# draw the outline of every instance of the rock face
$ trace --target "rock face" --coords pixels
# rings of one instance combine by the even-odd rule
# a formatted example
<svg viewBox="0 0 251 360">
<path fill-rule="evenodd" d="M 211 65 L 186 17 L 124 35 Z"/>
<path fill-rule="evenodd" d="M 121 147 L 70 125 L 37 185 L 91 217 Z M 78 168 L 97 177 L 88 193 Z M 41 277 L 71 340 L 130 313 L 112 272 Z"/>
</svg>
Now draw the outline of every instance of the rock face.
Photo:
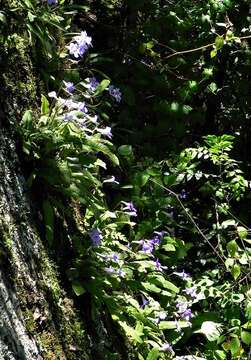
<svg viewBox="0 0 251 360">
<path fill-rule="evenodd" d="M 30 51 L 22 37 L 15 35 L 10 41 L 0 58 L 1 75 L 0 104 L 0 310 L 0 360 L 38 360 L 89 359 L 89 342 L 85 333 L 83 325 L 74 306 L 73 302 L 60 285 L 55 267 L 49 257 L 38 234 L 25 182 L 16 147 L 15 130 L 23 112 L 28 108 L 36 109 L 37 104 L 36 91 L 36 79 L 29 56 Z"/>
</svg>

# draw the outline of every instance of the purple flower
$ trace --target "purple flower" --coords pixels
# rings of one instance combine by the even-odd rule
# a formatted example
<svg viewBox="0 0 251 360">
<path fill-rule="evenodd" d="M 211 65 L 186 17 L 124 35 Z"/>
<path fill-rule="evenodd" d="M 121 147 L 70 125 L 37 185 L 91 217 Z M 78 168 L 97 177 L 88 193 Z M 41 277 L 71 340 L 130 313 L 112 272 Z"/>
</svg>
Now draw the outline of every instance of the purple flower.
<svg viewBox="0 0 251 360">
<path fill-rule="evenodd" d="M 140 308 L 144 309 L 145 307 L 145 305 L 146 307 L 149 303 L 150 302 L 143 297 L 143 302 L 140 307 Z"/>
<path fill-rule="evenodd" d="M 129 202 L 121 201 L 124 206 L 123 205 L 122 211 L 126 211 L 128 215 L 133 216 L 137 216 L 137 211 L 132 202 Z"/>
<path fill-rule="evenodd" d="M 175 272 L 173 273 L 181 278 L 181 279 L 186 281 L 191 280 L 191 278 L 189 274 L 187 274 L 184 270 L 180 273 L 179 272 Z"/>
<path fill-rule="evenodd" d="M 165 320 L 167 316 L 165 312 L 160 312 L 157 319 L 155 320 L 158 325 L 160 322 L 160 321 Z"/>
<path fill-rule="evenodd" d="M 89 235 L 92 241 L 92 245 L 95 246 L 99 246 L 101 244 L 101 240 L 103 239 L 102 233 L 97 229 L 96 228 L 92 229 L 89 233 Z"/>
<path fill-rule="evenodd" d="M 114 268 L 110 266 L 111 267 L 108 267 L 104 268 L 104 271 L 108 273 L 115 273 L 115 269 Z"/>
<path fill-rule="evenodd" d="M 77 43 L 70 43 L 70 45 L 66 47 L 69 49 L 69 53 L 75 57 L 75 58 L 79 58 L 80 56 L 79 51 L 79 47 Z"/>
<path fill-rule="evenodd" d="M 65 82 L 64 80 L 65 87 L 68 92 L 71 93 L 75 90 L 75 86 L 74 86 L 73 82 Z"/>
<path fill-rule="evenodd" d="M 125 277 L 126 273 L 120 268 L 117 272 L 117 274 L 121 277 Z"/>
<path fill-rule="evenodd" d="M 152 242 L 150 241 L 143 240 L 141 241 L 142 247 L 142 251 L 147 254 L 152 254 L 152 253 L 154 250 L 154 246 Z"/>
<path fill-rule="evenodd" d="M 88 49 L 92 46 L 92 38 L 87 35 L 86 31 L 82 31 L 80 34 L 80 35 L 74 37 L 73 40 L 67 48 L 69 49 L 69 53 L 75 57 L 76 58 L 78 58 L 83 57 L 83 56 Z"/>
<path fill-rule="evenodd" d="M 158 271 L 162 271 L 162 266 L 159 260 L 160 259 L 156 259 L 155 264 L 155 266 Z"/>
<path fill-rule="evenodd" d="M 177 303 L 176 306 L 178 308 L 178 312 L 181 313 L 182 313 L 187 310 L 188 304 L 185 302 L 179 302 L 181 303 Z"/>
<path fill-rule="evenodd" d="M 78 109 L 79 111 L 85 113 L 85 115 L 88 111 L 87 107 L 86 106 L 85 102 L 83 102 L 79 104 Z"/>
<path fill-rule="evenodd" d="M 181 319 L 185 319 L 185 320 L 189 321 L 192 316 L 193 318 L 193 315 L 191 309 L 188 308 L 188 303 L 184 302 L 180 302 L 182 303 L 179 303 L 175 306 L 178 308 L 178 312 Z"/>
<path fill-rule="evenodd" d="M 76 117 L 71 113 L 67 113 L 65 114 L 64 115 L 64 121 L 72 121 L 76 119 Z"/>
<path fill-rule="evenodd" d="M 107 127 L 105 128 L 97 128 L 97 131 L 101 134 L 105 136 L 106 136 L 111 139 L 112 137 L 111 127 Z"/>
<path fill-rule="evenodd" d="M 165 343 L 161 348 L 160 350 L 164 352 L 172 352 L 173 351 L 172 347 L 169 343 Z"/>
<path fill-rule="evenodd" d="M 115 252 L 112 256 L 112 260 L 116 262 L 120 261 L 119 260 L 119 258 L 117 254 Z"/>
<path fill-rule="evenodd" d="M 190 288 L 186 288 L 182 291 L 186 293 L 186 295 L 193 297 L 191 298 L 196 298 L 196 291 L 194 287 Z"/>
<path fill-rule="evenodd" d="M 89 85 L 88 83 L 87 88 L 91 91 L 89 92 L 94 92 L 99 84 L 99 83 L 95 77 L 93 77 L 89 79 Z"/>
<path fill-rule="evenodd" d="M 69 109 L 70 110 L 77 109 L 79 105 L 79 104 L 75 102 L 71 99 L 68 99 L 63 101 L 63 105 Z"/>
<path fill-rule="evenodd" d="M 47 4 L 49 5 L 53 5 L 57 4 L 57 0 L 47 0 Z"/>
<path fill-rule="evenodd" d="M 187 309 L 182 313 L 180 315 L 181 318 L 186 320 L 189 321 L 193 316 L 191 309 Z"/>
<path fill-rule="evenodd" d="M 109 88 L 109 94 L 113 97 L 114 97 L 117 102 L 120 102 L 121 100 L 122 94 L 119 88 L 117 88 L 112 85 L 110 85 Z"/>
<path fill-rule="evenodd" d="M 180 194 L 179 196 L 181 198 L 179 199 L 186 200 L 188 195 L 187 194 L 185 190 L 183 189 Z"/>
</svg>

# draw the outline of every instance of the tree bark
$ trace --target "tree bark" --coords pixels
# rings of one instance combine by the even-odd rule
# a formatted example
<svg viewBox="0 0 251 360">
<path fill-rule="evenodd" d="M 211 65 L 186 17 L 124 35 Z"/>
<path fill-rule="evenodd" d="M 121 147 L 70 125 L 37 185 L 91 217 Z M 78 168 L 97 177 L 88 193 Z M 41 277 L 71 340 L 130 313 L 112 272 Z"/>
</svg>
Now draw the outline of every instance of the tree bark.
<svg viewBox="0 0 251 360">
<path fill-rule="evenodd" d="M 37 94 L 37 86 L 39 79 L 34 71 L 30 56 L 30 48 L 23 38 L 17 35 L 9 37 L 8 47 L 2 51 L 0 63 L 1 69 L 0 110 L 0 308 L 0 359 L 11 360 L 33 360 L 46 359 L 50 360 L 77 359 L 90 359 L 90 348 L 89 339 L 85 331 L 83 323 L 72 300 L 60 283 L 57 272 L 39 236 L 34 219 L 31 203 L 26 187 L 15 139 L 16 128 L 23 112 L 29 108 L 36 108 L 38 103 Z"/>
</svg>

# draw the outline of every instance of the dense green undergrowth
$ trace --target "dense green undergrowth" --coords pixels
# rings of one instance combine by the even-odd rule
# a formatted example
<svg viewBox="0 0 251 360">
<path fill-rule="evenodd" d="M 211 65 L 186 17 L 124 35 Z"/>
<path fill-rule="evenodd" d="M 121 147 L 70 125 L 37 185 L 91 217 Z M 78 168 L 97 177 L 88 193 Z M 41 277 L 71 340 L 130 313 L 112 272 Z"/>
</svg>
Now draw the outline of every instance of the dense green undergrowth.
<svg viewBox="0 0 251 360">
<path fill-rule="evenodd" d="M 17 23 L 31 47 L 31 57 L 42 80 L 41 108 L 28 109 L 16 127 L 22 146 L 28 188 L 39 200 L 44 239 L 52 253 L 58 248 L 58 222 L 64 223 L 70 216 L 76 225 L 60 249 L 67 261 L 64 272 L 72 287 L 73 296 L 84 302 L 88 298 L 91 303 L 91 321 L 95 322 L 97 314 L 105 314 L 105 322 L 114 343 L 103 355 L 105 360 L 123 358 L 144 360 L 165 359 L 248 359 L 250 355 L 251 325 L 249 198 L 250 187 L 249 176 L 250 154 L 246 147 L 248 135 L 250 53 L 248 43 L 250 21 L 247 1 L 212 1 L 195 4 L 185 1 L 174 3 L 155 1 L 87 1 L 83 3 L 52 0 L 41 2 L 27 0 L 14 2 L 1 12 L 1 40 L 7 50 Z M 17 8 L 27 20 L 24 24 L 16 13 Z"/>
</svg>

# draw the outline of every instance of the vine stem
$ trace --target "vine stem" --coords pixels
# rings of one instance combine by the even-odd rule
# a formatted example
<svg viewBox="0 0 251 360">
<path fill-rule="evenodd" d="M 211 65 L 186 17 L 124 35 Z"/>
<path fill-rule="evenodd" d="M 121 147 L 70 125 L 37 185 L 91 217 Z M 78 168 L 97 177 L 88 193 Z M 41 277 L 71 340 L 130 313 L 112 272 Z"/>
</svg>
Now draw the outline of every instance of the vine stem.
<svg viewBox="0 0 251 360">
<path fill-rule="evenodd" d="M 171 195 L 175 197 L 179 203 L 187 217 L 194 226 L 203 239 L 206 241 L 213 251 L 220 259 L 224 265 L 225 268 L 225 261 L 224 259 L 210 242 L 202 231 L 197 224 L 191 215 L 182 202 L 179 197 L 175 192 L 152 179 L 149 180 L 151 181 L 165 190 Z"/>
</svg>

